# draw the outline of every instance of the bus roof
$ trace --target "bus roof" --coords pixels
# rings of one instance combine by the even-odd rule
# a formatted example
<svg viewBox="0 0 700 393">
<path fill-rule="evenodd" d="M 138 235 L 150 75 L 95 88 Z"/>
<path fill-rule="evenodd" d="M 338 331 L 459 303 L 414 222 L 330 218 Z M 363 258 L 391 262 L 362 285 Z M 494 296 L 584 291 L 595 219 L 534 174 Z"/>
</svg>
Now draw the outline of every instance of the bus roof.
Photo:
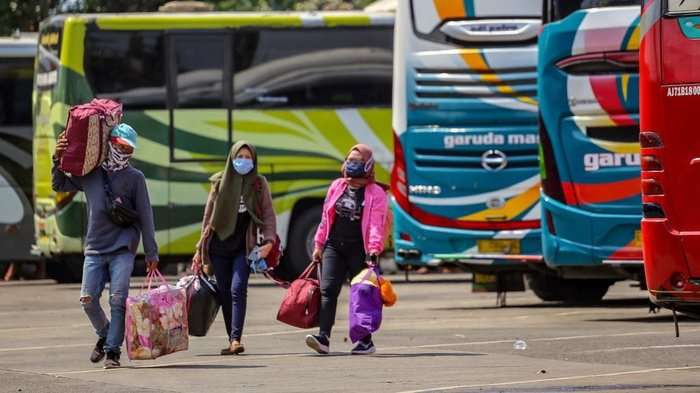
<svg viewBox="0 0 700 393">
<path fill-rule="evenodd" d="M 42 28 L 47 25 L 61 25 L 69 18 L 75 18 L 87 23 L 93 23 L 103 30 L 152 30 L 175 29 L 209 29 L 230 28 L 248 26 L 271 27 L 323 27 L 393 25 L 395 16 L 391 13 L 370 13 L 359 11 L 331 11 L 327 12 L 193 12 L 171 13 L 166 12 L 97 14 L 65 14 L 52 17 L 42 22 Z"/>
<path fill-rule="evenodd" d="M 18 37 L 0 37 L 0 58 L 15 58 L 22 57 L 33 58 L 36 54 L 37 39 L 38 35 L 35 33 L 23 33 Z"/>
</svg>

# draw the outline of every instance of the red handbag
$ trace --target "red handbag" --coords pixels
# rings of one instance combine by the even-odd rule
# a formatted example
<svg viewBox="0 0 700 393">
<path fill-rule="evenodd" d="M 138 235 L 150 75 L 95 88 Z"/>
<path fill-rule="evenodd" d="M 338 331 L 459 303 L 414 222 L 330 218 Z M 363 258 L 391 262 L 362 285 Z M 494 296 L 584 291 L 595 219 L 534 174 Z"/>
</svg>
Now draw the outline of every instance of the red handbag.
<svg viewBox="0 0 700 393">
<path fill-rule="evenodd" d="M 122 113 L 122 104 L 108 99 L 94 99 L 88 103 L 71 107 L 65 130 L 65 136 L 68 141 L 68 146 L 61 159 L 59 167 L 62 171 L 75 176 L 83 176 L 89 173 L 102 163 L 107 157 L 107 149 L 110 131 L 115 126 L 121 121 Z"/>
<path fill-rule="evenodd" d="M 319 326 L 319 315 L 321 303 L 321 297 L 319 279 L 311 277 L 317 269 L 318 263 L 313 261 L 299 277 L 291 283 L 283 300 L 277 315 L 277 320 L 292 326 L 305 329 Z"/>
</svg>

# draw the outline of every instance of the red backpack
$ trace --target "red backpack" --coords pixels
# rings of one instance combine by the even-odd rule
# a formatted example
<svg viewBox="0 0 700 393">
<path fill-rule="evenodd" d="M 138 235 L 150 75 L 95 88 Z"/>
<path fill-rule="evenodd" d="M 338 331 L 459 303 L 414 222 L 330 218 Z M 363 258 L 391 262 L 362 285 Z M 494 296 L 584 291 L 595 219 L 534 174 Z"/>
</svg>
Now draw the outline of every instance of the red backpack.
<svg viewBox="0 0 700 393">
<path fill-rule="evenodd" d="M 108 99 L 93 99 L 91 102 L 71 107 L 65 130 L 65 136 L 68 140 L 68 146 L 61 159 L 59 167 L 62 171 L 75 176 L 83 176 L 89 173 L 102 163 L 107 157 L 109 136 L 111 129 L 121 121 L 122 113 L 122 104 Z"/>
<path fill-rule="evenodd" d="M 293 281 L 287 290 L 287 292 L 278 311 L 277 320 L 292 326 L 304 329 L 319 326 L 319 315 L 321 303 L 321 297 L 319 279 L 310 277 L 317 271 L 318 262 L 312 262 L 300 276 L 299 278 Z"/>
</svg>

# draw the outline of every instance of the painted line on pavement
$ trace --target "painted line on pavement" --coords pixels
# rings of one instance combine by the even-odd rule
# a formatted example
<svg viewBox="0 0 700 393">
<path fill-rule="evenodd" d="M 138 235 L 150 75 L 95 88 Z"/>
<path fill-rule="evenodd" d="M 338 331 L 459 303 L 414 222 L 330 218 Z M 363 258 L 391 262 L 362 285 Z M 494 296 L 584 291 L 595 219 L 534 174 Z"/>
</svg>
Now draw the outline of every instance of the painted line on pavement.
<svg viewBox="0 0 700 393">
<path fill-rule="evenodd" d="M 700 348 L 700 344 L 678 344 L 676 345 L 662 345 L 648 346 L 626 347 L 611 348 L 603 349 L 593 350 L 579 351 L 575 353 L 611 353 L 618 352 L 639 350 L 660 349 L 690 348 Z"/>
<path fill-rule="evenodd" d="M 93 344 L 68 344 L 62 345 L 40 346 L 27 347 L 7 348 L 0 348 L 0 353 L 8 352 L 27 351 L 42 350 L 55 349 L 70 348 L 85 347 L 94 346 L 94 342 Z"/>
<path fill-rule="evenodd" d="M 86 347 L 94 345 L 94 343 L 84 343 L 82 344 L 54 345 L 46 346 L 35 346 L 11 348 L 0 348 L 0 353 L 7 352 L 29 351 L 55 349 L 70 348 L 81 347 Z M 258 337 L 264 337 L 297 334 L 305 332 L 315 331 L 315 329 L 304 329 L 300 330 L 295 330 L 250 334 L 244 334 L 243 338 Z M 205 338 L 200 338 L 190 337 L 190 339 L 201 340 Z M 74 325 L 78 327 L 83 325 Z M 220 337 L 226 338 L 224 335 Z M 51 327 L 54 329 L 57 327 Z"/>
<path fill-rule="evenodd" d="M 663 331 L 633 332 L 612 334 L 588 335 L 554 337 L 536 338 L 526 339 L 526 341 L 533 342 L 563 341 L 596 338 L 637 336 L 665 334 L 669 331 Z M 431 344 L 412 346 L 383 347 L 382 350 L 422 349 L 423 348 L 436 348 L 458 346 L 470 346 L 512 343 L 515 339 L 508 339 L 506 340 L 496 340 Z M 0 353 L 5 352 L 27 351 L 81 347 L 95 345 L 90 343 L 83 344 L 56 345 L 50 346 L 38 346 L 11 348 L 0 348 Z M 302 330 L 296 330 L 251 334 L 243 336 L 248 338 L 253 337 L 264 337 L 280 335 L 288 335 L 297 334 L 305 332 L 315 331 L 315 329 L 304 329 Z M 699 332 L 700 328 L 693 329 L 683 329 L 687 332 Z M 198 338 L 195 340 L 203 340 L 203 338 Z"/>
<path fill-rule="evenodd" d="M 2 328 L 0 328 L 0 333 L 19 332 L 27 331 L 48 330 L 57 330 L 69 328 L 89 327 L 91 325 L 87 323 L 83 324 L 77 324 L 58 326 L 31 327 Z"/>
<path fill-rule="evenodd" d="M 526 341 L 531 342 L 566 341 L 583 339 L 596 338 L 618 337 L 637 336 L 649 335 L 668 334 L 668 331 L 650 331 L 646 332 L 634 332 L 611 334 L 590 335 L 568 336 L 559 337 L 539 338 L 525 339 Z M 495 340 L 485 341 L 463 342 L 436 344 L 432 344 L 413 346 L 402 346 L 382 348 L 384 350 L 418 349 L 425 348 L 436 348 L 456 346 L 487 345 L 509 343 L 513 343 L 516 339 L 511 339 L 507 340 Z M 700 331 L 700 327 L 695 329 L 686 329 L 683 331 Z"/>
<path fill-rule="evenodd" d="M 700 370 L 700 366 L 685 366 L 685 367 L 646 369 L 612 373 L 596 374 L 562 377 L 526 380 L 479 384 L 451 386 L 436 387 L 432 388 L 418 390 L 404 391 L 398 393 L 422 393 L 461 389 L 469 389 L 519 385 L 541 383 L 548 382 L 567 381 L 585 379 L 595 378 L 616 377 L 630 375 L 648 374 L 662 372 L 692 370 Z"/>
<path fill-rule="evenodd" d="M 513 343 L 513 339 L 507 340 L 497 340 L 466 342 L 405 346 L 381 347 L 382 351 L 397 350 L 403 350 L 452 347 L 465 346 L 472 346 L 496 344 Z M 528 339 L 527 341 L 534 342 L 561 341 L 595 338 L 635 336 L 665 334 L 669 333 L 666 331 L 650 331 L 646 332 L 635 332 L 612 334 L 588 335 L 570 336 Z M 184 365 L 205 364 L 223 362 L 231 359 L 226 358 L 209 361 L 186 361 L 174 363 L 159 364 L 126 368 L 121 369 L 133 369 L 162 367 L 180 365 Z M 58 372 L 45 372 L 45 374 L 54 375 L 65 375 L 90 373 L 106 371 L 101 369 L 90 369 L 88 370 L 81 370 Z M 306 355 L 301 353 L 293 353 L 295 354 L 275 355 L 260 355 L 250 359 L 269 359 L 293 357 Z M 283 332 L 260 333 L 260 335 L 287 334 L 291 334 L 299 331 L 281 331 Z M 684 331 L 700 331 L 700 329 L 687 329 Z M 56 348 L 60 346 L 44 347 L 40 349 Z M 10 349 L 13 350 L 22 350 L 20 349 Z M 34 349 L 39 349 L 39 347 L 35 347 Z"/>
</svg>

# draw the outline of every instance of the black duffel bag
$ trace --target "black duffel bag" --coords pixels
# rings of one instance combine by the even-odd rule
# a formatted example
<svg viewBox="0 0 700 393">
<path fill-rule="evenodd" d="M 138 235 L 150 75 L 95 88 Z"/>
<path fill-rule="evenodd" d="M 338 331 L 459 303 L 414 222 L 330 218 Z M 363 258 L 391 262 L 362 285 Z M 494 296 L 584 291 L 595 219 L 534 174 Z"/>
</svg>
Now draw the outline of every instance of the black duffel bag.
<svg viewBox="0 0 700 393">
<path fill-rule="evenodd" d="M 209 329 L 215 320 L 219 310 L 220 304 L 218 289 L 216 282 L 212 279 L 202 272 L 194 276 L 190 276 L 185 285 L 188 303 L 188 313 L 189 335 L 200 337 L 206 336 Z"/>
</svg>

